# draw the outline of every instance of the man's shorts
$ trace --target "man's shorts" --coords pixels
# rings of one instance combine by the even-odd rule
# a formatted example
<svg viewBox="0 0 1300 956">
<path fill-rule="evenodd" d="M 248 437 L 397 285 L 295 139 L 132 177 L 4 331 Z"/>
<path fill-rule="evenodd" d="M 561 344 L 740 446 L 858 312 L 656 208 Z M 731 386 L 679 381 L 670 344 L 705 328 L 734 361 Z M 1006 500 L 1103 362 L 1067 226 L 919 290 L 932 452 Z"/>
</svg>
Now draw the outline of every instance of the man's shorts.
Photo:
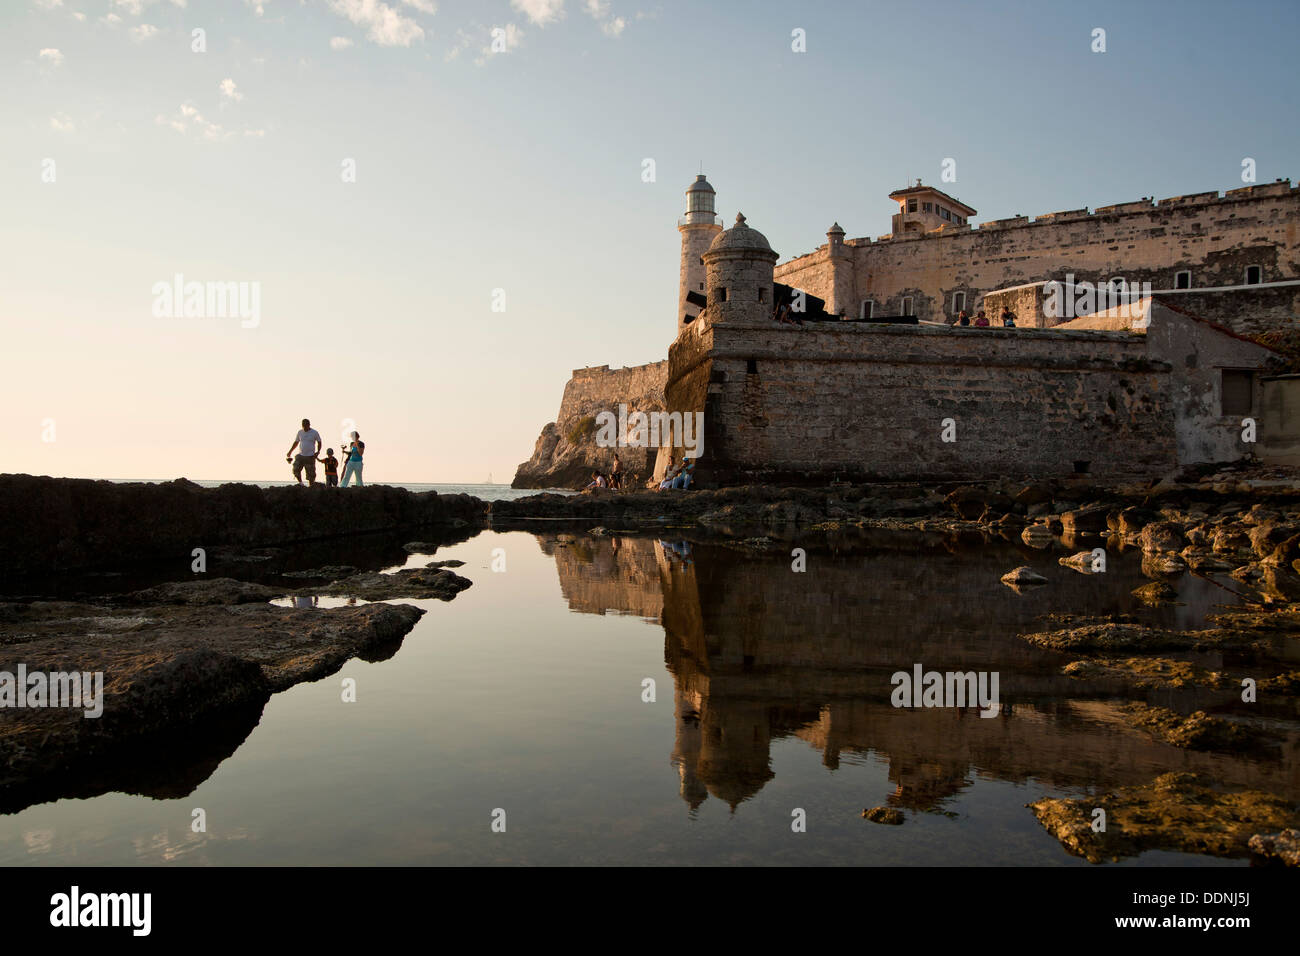
<svg viewBox="0 0 1300 956">
<path fill-rule="evenodd" d="M 296 455 L 293 464 L 293 473 L 296 480 L 301 481 L 301 474 L 305 466 L 307 476 L 309 481 L 314 481 L 316 476 L 316 462 L 314 456 Z"/>
</svg>

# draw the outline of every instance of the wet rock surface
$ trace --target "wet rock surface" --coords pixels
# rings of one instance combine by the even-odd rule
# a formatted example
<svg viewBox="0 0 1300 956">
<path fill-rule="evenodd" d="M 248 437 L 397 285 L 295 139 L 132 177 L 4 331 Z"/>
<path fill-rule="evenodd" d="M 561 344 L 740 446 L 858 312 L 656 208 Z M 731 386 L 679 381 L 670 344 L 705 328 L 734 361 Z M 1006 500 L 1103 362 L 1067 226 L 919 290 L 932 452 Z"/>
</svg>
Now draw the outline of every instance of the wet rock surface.
<svg viewBox="0 0 1300 956">
<path fill-rule="evenodd" d="M 1242 725 L 1198 711 L 1185 716 L 1165 708 L 1130 702 L 1124 709 L 1135 726 L 1145 729 L 1160 739 L 1176 747 L 1203 750 L 1218 750 L 1252 745 L 1259 742 L 1257 735 Z"/>
<path fill-rule="evenodd" d="M 448 601 L 461 591 L 471 586 L 471 581 L 444 568 L 402 569 L 392 573 L 365 572 L 318 587 L 307 589 L 312 595 L 351 598 L 369 601 L 378 601 L 398 599 L 436 599 Z"/>
<path fill-rule="evenodd" d="M 34 793 L 41 800 L 64 778 L 113 779 L 110 763 L 135 764 L 147 743 L 241 713 L 258 712 L 272 693 L 334 673 L 350 658 L 382 659 L 393 654 L 424 611 L 414 607 L 384 604 L 326 610 L 302 610 L 259 604 L 220 605 L 177 603 L 122 609 L 62 602 L 0 605 L 0 670 L 15 675 L 21 666 L 28 672 L 102 674 L 102 716 L 87 718 L 85 708 L 47 706 L 5 710 L 0 726 L 0 807 L 25 806 Z M 244 735 L 257 721 L 244 722 Z"/>
<path fill-rule="evenodd" d="M 1214 788 L 1211 779 L 1177 771 L 1157 777 L 1150 785 L 1122 788 L 1110 793 L 1078 799 L 1047 798 L 1028 805 L 1044 828 L 1061 842 L 1066 851 L 1095 863 L 1135 856 L 1148 850 L 1163 849 L 1225 857 L 1243 857 L 1251 853 L 1250 838 L 1259 833 L 1293 828 L 1300 821 L 1295 804 L 1271 794 L 1252 790 L 1225 792 Z M 1093 831 L 1094 808 L 1106 811 L 1106 831 Z"/>
<path fill-rule="evenodd" d="M 877 806 L 862 811 L 862 817 L 872 822 L 891 825 L 902 825 L 905 821 L 905 815 L 900 809 L 886 806 Z"/>
<path fill-rule="evenodd" d="M 1047 578 L 1027 566 L 1021 566 L 1003 574 L 1000 580 L 1005 584 L 1016 586 L 1043 585 L 1047 583 Z"/>
<path fill-rule="evenodd" d="M 121 602 L 142 605 L 173 604 L 180 605 L 231 605 L 249 603 L 264 603 L 280 596 L 282 592 L 274 587 L 226 578 L 201 578 L 193 581 L 172 582 L 130 593 L 123 598 Z"/>
<path fill-rule="evenodd" d="M 1291 867 L 1300 866 L 1300 830 L 1289 829 L 1275 834 L 1257 834 L 1251 837 L 1248 844 L 1250 850 L 1268 861 Z"/>
</svg>

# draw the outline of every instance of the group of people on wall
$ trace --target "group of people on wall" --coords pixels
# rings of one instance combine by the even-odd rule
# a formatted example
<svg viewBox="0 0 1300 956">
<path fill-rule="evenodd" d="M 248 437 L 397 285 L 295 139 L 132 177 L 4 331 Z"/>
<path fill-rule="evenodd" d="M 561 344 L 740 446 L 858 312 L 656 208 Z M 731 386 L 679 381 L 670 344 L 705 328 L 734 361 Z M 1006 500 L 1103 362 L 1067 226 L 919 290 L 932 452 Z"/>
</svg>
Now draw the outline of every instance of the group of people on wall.
<svg viewBox="0 0 1300 956">
<path fill-rule="evenodd" d="M 979 310 L 973 320 L 963 308 L 949 325 L 953 326 L 986 328 L 992 325 L 983 308 Z M 1015 314 L 1008 308 L 1004 308 L 1000 315 L 1001 327 L 1010 328 L 1017 327 Z"/>
</svg>

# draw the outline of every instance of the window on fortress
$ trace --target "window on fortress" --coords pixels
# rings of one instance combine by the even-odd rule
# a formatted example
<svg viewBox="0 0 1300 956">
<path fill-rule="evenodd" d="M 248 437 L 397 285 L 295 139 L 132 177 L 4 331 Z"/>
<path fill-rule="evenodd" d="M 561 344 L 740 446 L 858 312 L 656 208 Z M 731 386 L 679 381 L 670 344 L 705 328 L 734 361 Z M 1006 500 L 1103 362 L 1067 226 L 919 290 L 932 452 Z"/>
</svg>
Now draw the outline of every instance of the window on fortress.
<svg viewBox="0 0 1300 956">
<path fill-rule="evenodd" d="M 765 303 L 767 300 L 766 293 L 767 291 L 764 287 L 760 286 L 758 290 L 758 299 L 759 303 Z"/>
<path fill-rule="evenodd" d="M 1221 373 L 1221 414 L 1225 416 L 1247 415 L 1252 412 L 1255 374 L 1251 371 L 1223 369 Z"/>
<path fill-rule="evenodd" d="M 922 211 L 926 213 L 931 213 L 933 210 L 933 203 L 929 202 L 922 203 Z"/>
<path fill-rule="evenodd" d="M 727 302 L 727 291 L 726 287 L 718 287 L 717 293 L 717 297 L 719 302 Z"/>
<path fill-rule="evenodd" d="M 956 292 L 953 294 L 952 309 L 953 314 L 958 313 L 966 308 L 966 293 L 964 292 Z"/>
<path fill-rule="evenodd" d="M 1245 284 L 1260 284 L 1262 279 L 1262 271 L 1260 266 L 1253 265 L 1247 267 L 1245 273 Z"/>
<path fill-rule="evenodd" d="M 947 220 L 951 220 L 951 216 L 949 211 L 945 208 L 939 206 L 939 214 L 943 219 Z"/>
<path fill-rule="evenodd" d="M 873 317 L 874 307 L 874 302 L 871 300 L 867 300 L 862 303 L 861 317 L 864 319 L 869 319 Z"/>
<path fill-rule="evenodd" d="M 913 298 L 909 296 L 903 298 L 901 314 L 907 316 L 913 315 Z"/>
<path fill-rule="evenodd" d="M 911 213 L 915 213 L 917 210 L 917 199 L 909 199 L 907 202 L 907 212 Z"/>
<path fill-rule="evenodd" d="M 1191 289 L 1191 274 L 1190 270 L 1184 270 L 1175 273 L 1174 289 Z"/>
</svg>

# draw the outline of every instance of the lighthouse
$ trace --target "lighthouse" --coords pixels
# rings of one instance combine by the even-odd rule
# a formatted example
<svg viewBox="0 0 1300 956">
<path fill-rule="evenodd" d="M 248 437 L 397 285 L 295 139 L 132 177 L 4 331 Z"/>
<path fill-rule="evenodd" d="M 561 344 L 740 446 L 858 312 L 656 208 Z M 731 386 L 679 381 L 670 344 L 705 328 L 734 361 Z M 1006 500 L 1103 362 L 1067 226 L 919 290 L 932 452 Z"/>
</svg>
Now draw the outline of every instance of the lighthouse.
<svg viewBox="0 0 1300 956">
<path fill-rule="evenodd" d="M 678 228 L 681 235 L 681 258 L 679 278 L 679 295 L 675 332 L 679 333 L 703 310 L 701 305 L 688 301 L 689 294 L 702 298 L 705 294 L 706 272 L 702 257 L 708 250 L 715 236 L 722 231 L 722 224 L 715 210 L 715 190 L 701 173 L 686 191 L 687 203 L 686 214 L 678 220 Z"/>
</svg>

